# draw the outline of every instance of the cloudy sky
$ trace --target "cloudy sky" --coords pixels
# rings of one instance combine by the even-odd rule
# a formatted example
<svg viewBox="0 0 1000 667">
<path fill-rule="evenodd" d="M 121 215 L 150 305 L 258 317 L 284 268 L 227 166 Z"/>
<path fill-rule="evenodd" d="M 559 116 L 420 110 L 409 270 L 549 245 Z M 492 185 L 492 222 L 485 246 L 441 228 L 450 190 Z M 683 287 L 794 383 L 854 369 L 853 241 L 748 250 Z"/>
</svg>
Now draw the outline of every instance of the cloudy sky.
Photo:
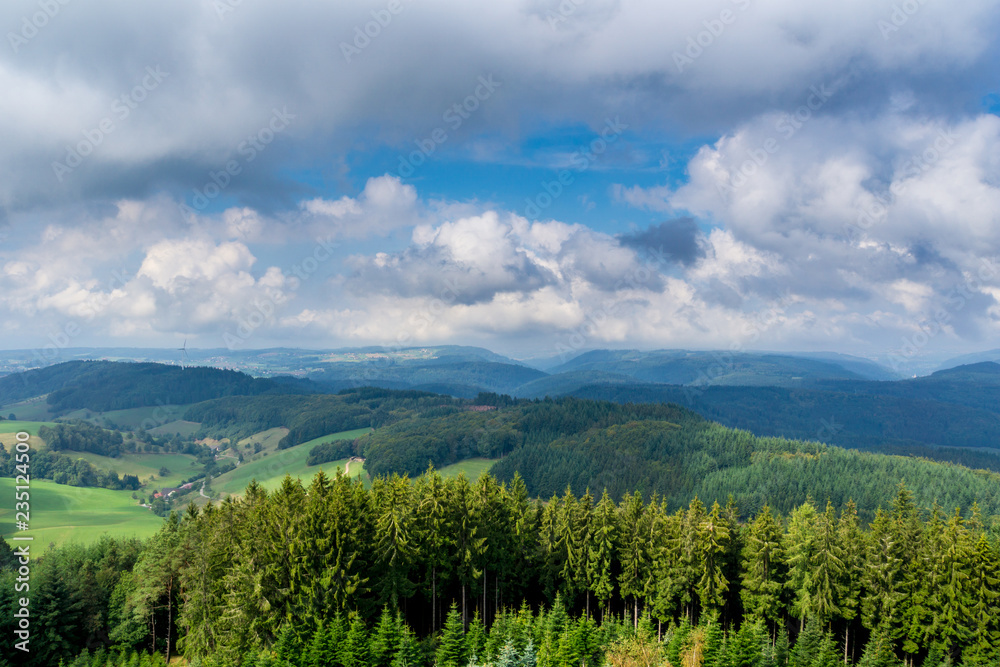
<svg viewBox="0 0 1000 667">
<path fill-rule="evenodd" d="M 433 0 L 360 2 L 197 0 L 148 3 L 105 0 L 8 0 L 0 15 L 0 348 L 38 348 L 57 338 L 74 346 L 111 345 L 255 348 L 464 343 L 518 355 L 600 347 L 836 350 L 876 357 L 942 355 L 997 347 L 1000 327 L 1000 1 L 726 0 L 695 2 L 652 0 L 516 0 L 484 3 Z"/>
</svg>

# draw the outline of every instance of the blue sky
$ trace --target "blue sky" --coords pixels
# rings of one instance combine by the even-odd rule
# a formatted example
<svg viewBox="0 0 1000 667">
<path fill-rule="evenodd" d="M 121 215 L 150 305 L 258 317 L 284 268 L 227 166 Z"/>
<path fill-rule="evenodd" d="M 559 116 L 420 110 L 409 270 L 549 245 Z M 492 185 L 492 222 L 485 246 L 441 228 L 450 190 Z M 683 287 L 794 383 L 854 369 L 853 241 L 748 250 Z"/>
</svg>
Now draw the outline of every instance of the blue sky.
<svg viewBox="0 0 1000 667">
<path fill-rule="evenodd" d="M 526 0 L 485 5 L 444 1 L 259 4 L 181 0 L 164 7 L 103 0 L 78 5 L 17 0 L 0 10 L 0 248 L 0 343 L 7 348 L 36 348 L 70 326 L 73 345 L 234 347 L 475 343 L 520 356 L 604 347 L 830 350 L 908 362 L 995 347 L 1000 325 L 1000 3 L 741 0 L 695 3 L 612 0 Z"/>
</svg>

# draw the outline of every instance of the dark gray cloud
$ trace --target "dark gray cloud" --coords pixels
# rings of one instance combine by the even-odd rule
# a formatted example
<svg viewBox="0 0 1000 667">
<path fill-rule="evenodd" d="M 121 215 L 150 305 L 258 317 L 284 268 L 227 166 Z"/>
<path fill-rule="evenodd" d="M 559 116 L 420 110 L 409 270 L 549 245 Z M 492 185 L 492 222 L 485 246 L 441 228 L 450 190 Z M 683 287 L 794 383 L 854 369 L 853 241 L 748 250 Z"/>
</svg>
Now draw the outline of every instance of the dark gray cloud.
<svg viewBox="0 0 1000 667">
<path fill-rule="evenodd" d="M 524 253 L 518 253 L 502 262 L 487 268 L 457 262 L 447 247 L 433 245 L 425 247 L 410 247 L 387 258 L 353 258 L 353 271 L 344 283 L 350 293 L 360 297 L 377 294 L 407 298 L 422 297 L 438 298 L 447 304 L 472 304 L 491 301 L 499 292 L 528 292 L 556 283 L 555 275 L 532 262 Z"/>
<path fill-rule="evenodd" d="M 619 235 L 619 241 L 624 246 L 633 248 L 647 254 L 663 253 L 668 259 L 684 266 L 690 266 L 705 256 L 704 237 L 694 219 L 690 217 L 683 217 L 655 224 L 642 231 Z"/>
</svg>

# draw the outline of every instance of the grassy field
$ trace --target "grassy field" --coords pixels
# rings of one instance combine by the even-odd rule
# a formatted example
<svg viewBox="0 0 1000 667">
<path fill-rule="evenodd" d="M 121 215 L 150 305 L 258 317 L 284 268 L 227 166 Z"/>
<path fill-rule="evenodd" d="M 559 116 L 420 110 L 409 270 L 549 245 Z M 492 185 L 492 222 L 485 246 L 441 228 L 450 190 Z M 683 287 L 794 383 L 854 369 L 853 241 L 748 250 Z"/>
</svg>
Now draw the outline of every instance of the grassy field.
<svg viewBox="0 0 1000 667">
<path fill-rule="evenodd" d="M 459 474 L 464 473 L 467 479 L 471 481 L 475 481 L 482 475 L 488 472 L 489 468 L 495 463 L 497 459 L 476 458 L 472 458 L 441 468 L 439 472 L 444 478 L 457 478 Z"/>
<path fill-rule="evenodd" d="M 53 426 L 54 422 L 47 422 L 25 421 L 21 420 L 15 421 L 0 421 L 0 445 L 5 445 L 9 453 L 16 442 L 16 433 L 23 431 L 28 432 L 31 436 L 28 441 L 30 447 L 36 450 L 42 450 L 46 448 L 45 443 L 37 435 L 38 429 L 42 426 Z"/>
<path fill-rule="evenodd" d="M 201 425 L 201 423 L 182 420 L 176 420 L 148 430 L 149 433 L 158 436 L 179 434 L 183 437 L 189 436 L 197 432 Z"/>
<path fill-rule="evenodd" d="M 119 426 L 128 429 L 137 429 L 141 426 L 149 430 L 176 421 L 181 420 L 189 405 L 162 405 L 111 411 L 97 414 L 95 419 L 106 417 Z"/>
<path fill-rule="evenodd" d="M 21 431 L 25 431 L 32 435 L 37 435 L 39 427 L 46 426 L 52 427 L 56 424 L 54 422 L 34 421 L 26 421 L 22 420 L 12 421 L 0 421 L 0 434 L 13 434 Z"/>
<path fill-rule="evenodd" d="M 45 397 L 38 397 L 15 403 L 9 404 L 0 408 L 0 414 L 5 417 L 12 413 L 19 419 L 26 420 L 38 421 L 50 419 L 55 416 L 49 409 Z"/>
<path fill-rule="evenodd" d="M 146 483 L 150 476 L 156 476 L 150 488 L 173 487 L 201 470 L 201 466 L 197 466 L 195 457 L 186 454 L 168 453 L 124 454 L 116 458 L 108 457 L 86 452 L 64 450 L 62 453 L 75 459 L 84 459 L 100 470 L 116 470 L 119 475 L 128 474 L 137 475 L 142 483 Z M 171 473 L 161 479 L 158 472 L 161 467 L 166 467 Z"/>
<path fill-rule="evenodd" d="M 214 491 L 227 495 L 241 494 L 252 479 L 255 479 L 268 489 L 277 488 L 286 474 L 301 478 L 305 485 L 321 467 L 326 472 L 332 474 L 338 465 L 343 468 L 347 461 L 332 462 L 317 466 L 306 466 L 306 459 L 313 446 L 319 443 L 337 439 L 354 439 L 371 431 L 367 428 L 327 435 L 284 450 L 270 450 L 265 452 L 267 455 L 245 463 L 233 470 L 212 480 L 211 487 Z M 363 466 L 356 463 L 351 465 L 351 476 L 363 474 Z M 368 479 L 366 474 L 362 479 Z"/>
<path fill-rule="evenodd" d="M 49 543 L 62 544 L 70 542 L 91 543 L 102 535 L 147 537 L 153 535 L 162 524 L 162 519 L 141 507 L 130 497 L 132 492 L 67 486 L 34 479 L 30 485 L 30 531 L 15 531 L 14 492 L 14 479 L 0 477 L 0 498 L 5 499 L 0 505 L 0 534 L 8 539 L 14 535 L 35 537 L 33 544 L 42 551 Z"/>
<path fill-rule="evenodd" d="M 283 427 L 276 427 L 255 434 L 238 442 L 239 447 L 246 448 L 247 445 L 251 445 L 252 452 L 252 445 L 258 443 L 262 445 L 262 451 L 269 451 L 276 450 L 279 442 L 290 430 Z"/>
</svg>

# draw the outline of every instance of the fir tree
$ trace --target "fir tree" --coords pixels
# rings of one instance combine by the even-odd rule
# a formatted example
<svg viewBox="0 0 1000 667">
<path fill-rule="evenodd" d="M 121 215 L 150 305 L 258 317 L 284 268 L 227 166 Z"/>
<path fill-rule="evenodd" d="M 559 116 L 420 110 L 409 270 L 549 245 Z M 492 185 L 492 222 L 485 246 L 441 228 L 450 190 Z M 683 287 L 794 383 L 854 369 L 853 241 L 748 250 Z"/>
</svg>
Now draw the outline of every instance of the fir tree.
<svg viewBox="0 0 1000 667">
<path fill-rule="evenodd" d="M 898 659 L 893 650 L 890 630 L 886 624 L 874 630 L 857 667 L 900 667 L 903 663 Z"/>
<path fill-rule="evenodd" d="M 314 633 L 308 649 L 304 663 L 304 667 L 338 667 L 336 660 L 338 646 L 335 642 L 329 625 L 322 622 Z"/>
<path fill-rule="evenodd" d="M 372 667 L 390 667 L 392 659 L 400 640 L 400 619 L 395 615 L 391 613 L 388 607 L 383 607 L 376 629 L 371 639 L 370 656 Z"/>
<path fill-rule="evenodd" d="M 339 652 L 340 662 L 344 667 L 367 667 L 370 663 L 370 655 L 367 629 L 363 620 L 359 616 L 351 620 L 347 634 Z"/>
<path fill-rule="evenodd" d="M 453 602 L 446 619 L 439 646 L 435 655 L 437 663 L 440 667 L 466 667 L 467 654 L 465 638 L 461 616 L 458 610 L 457 604 Z"/>
<path fill-rule="evenodd" d="M 486 644 L 487 634 L 478 612 L 476 611 L 466 633 L 466 644 L 467 652 L 471 662 L 474 658 L 479 665 L 486 663 Z"/>
<path fill-rule="evenodd" d="M 296 667 L 300 666 L 304 651 L 304 647 L 300 637 L 295 630 L 291 622 L 286 622 L 282 627 L 279 633 L 277 642 L 274 647 L 274 651 L 279 661 Z"/>
<path fill-rule="evenodd" d="M 606 612 L 614 591 L 614 586 L 611 569 L 615 543 L 617 539 L 617 526 L 615 506 L 605 488 L 600 500 L 594 509 L 591 525 L 591 535 L 590 548 L 587 555 L 587 570 L 588 587 L 599 603 L 603 612 Z"/>
<path fill-rule="evenodd" d="M 717 612 L 709 615 L 702 625 L 704 641 L 704 646 L 702 654 L 705 667 L 715 667 L 722 664 L 727 654 L 724 644 L 725 635 L 717 614 Z"/>
<path fill-rule="evenodd" d="M 808 619 L 804 631 L 799 634 L 791 651 L 789 663 L 790 667 L 812 667 L 813 661 L 819 652 L 820 646 L 824 635 L 821 620 L 814 616 Z"/>
<path fill-rule="evenodd" d="M 790 660 L 790 645 L 789 634 L 783 626 L 779 631 L 774 646 L 774 658 L 773 660 L 775 667 L 787 667 Z"/>
<path fill-rule="evenodd" d="M 759 620 L 755 622 L 744 621 L 738 632 L 731 636 L 727 648 L 726 667 L 763 667 L 764 654 L 761 647 L 767 644 L 766 631 L 763 626 L 763 621 Z M 706 667 L 711 664 L 706 659 Z"/>
<path fill-rule="evenodd" d="M 697 585 L 699 599 L 704 609 L 711 610 L 720 609 L 724 602 L 724 597 L 730 585 L 725 575 L 725 561 L 730 545 L 731 538 L 727 522 L 723 519 L 720 505 L 716 502 L 700 527 L 699 532 L 699 547 L 698 552 L 701 565 L 701 573 Z"/>
<path fill-rule="evenodd" d="M 792 615 L 800 619 L 800 629 L 804 627 L 805 620 L 813 606 L 811 597 L 812 587 L 811 569 L 816 548 L 816 525 L 817 511 L 811 501 L 807 501 L 793 511 L 790 517 L 787 532 L 784 538 L 784 545 L 788 566 L 788 577 L 785 585 L 792 595 Z"/>
<path fill-rule="evenodd" d="M 399 638 L 399 642 L 391 663 L 391 667 L 417 667 L 422 663 L 420 648 L 413 632 L 407 624 L 401 624 Z"/>
<path fill-rule="evenodd" d="M 781 543 L 783 534 L 780 519 L 773 514 L 769 506 L 765 505 L 749 527 L 743 552 L 743 572 L 741 595 L 744 607 L 748 612 L 759 616 L 767 621 L 774 623 L 781 617 L 784 609 L 782 602 L 785 572 L 784 551 Z"/>
</svg>

